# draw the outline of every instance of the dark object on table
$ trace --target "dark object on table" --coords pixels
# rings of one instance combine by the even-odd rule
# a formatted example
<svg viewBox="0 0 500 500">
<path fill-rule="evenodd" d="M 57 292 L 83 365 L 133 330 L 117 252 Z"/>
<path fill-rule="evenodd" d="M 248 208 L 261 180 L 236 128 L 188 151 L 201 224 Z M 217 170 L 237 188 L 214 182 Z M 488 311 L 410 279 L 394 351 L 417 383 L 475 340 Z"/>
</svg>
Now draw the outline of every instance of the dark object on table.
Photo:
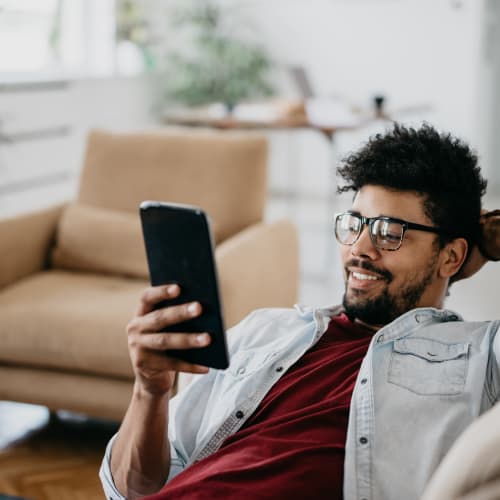
<svg viewBox="0 0 500 500">
<path fill-rule="evenodd" d="M 381 95 L 375 95 L 373 99 L 374 106 L 375 110 L 375 115 L 378 117 L 383 117 L 384 115 L 384 110 L 385 96 Z"/>
</svg>

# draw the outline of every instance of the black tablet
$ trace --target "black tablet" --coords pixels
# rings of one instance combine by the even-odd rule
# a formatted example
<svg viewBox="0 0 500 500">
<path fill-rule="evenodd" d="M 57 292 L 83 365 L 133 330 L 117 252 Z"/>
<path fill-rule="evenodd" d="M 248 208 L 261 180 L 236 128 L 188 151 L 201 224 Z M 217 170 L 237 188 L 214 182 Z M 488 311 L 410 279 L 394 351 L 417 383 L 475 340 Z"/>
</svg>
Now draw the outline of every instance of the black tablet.
<svg viewBox="0 0 500 500">
<path fill-rule="evenodd" d="M 201 333 L 208 332 L 211 336 L 211 342 L 207 347 L 192 349 L 167 351 L 169 355 L 190 362 L 223 370 L 229 366 L 229 360 L 222 314 L 222 306 L 219 294 L 217 274 L 214 258 L 213 244 L 208 217 L 202 209 L 192 206 L 152 201 L 145 201 L 139 206 L 151 282 L 152 286 L 174 283 L 179 285 L 181 292 L 177 298 L 158 303 L 157 308 L 194 301 L 200 302 L 203 311 L 200 316 L 163 329 L 167 332 Z"/>
</svg>

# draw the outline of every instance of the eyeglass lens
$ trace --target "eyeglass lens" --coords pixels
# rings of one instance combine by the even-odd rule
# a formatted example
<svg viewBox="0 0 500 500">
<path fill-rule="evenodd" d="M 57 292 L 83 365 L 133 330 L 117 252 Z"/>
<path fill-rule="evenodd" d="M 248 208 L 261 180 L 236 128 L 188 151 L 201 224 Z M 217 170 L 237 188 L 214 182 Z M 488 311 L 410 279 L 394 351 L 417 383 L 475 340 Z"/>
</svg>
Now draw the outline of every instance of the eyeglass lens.
<svg viewBox="0 0 500 500">
<path fill-rule="evenodd" d="M 404 228 L 401 223 L 394 221 L 382 219 L 373 219 L 370 224 L 370 235 L 372 240 L 376 247 L 380 249 L 391 250 L 397 249 L 401 244 L 404 232 Z M 354 244 L 361 232 L 363 224 L 361 218 L 354 214 L 346 213 L 338 216 L 336 220 L 335 231 L 337 239 L 341 244 L 350 245 Z"/>
</svg>

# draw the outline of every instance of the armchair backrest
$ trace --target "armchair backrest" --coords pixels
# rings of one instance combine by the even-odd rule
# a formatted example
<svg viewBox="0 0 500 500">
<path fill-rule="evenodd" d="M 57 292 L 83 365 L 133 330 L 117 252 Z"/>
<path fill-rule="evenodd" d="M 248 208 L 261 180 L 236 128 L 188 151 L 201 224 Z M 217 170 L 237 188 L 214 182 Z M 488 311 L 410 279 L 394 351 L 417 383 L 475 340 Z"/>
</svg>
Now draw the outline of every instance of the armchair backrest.
<svg viewBox="0 0 500 500">
<path fill-rule="evenodd" d="M 266 193 L 266 172 L 267 148 L 265 139 L 255 135 L 220 132 L 191 132 L 168 132 L 124 134 L 114 134 L 98 131 L 92 132 L 89 137 L 78 197 L 80 203 L 113 210 L 137 213 L 140 202 L 149 199 L 198 205 L 206 210 L 214 222 L 221 240 L 262 219 Z"/>
<path fill-rule="evenodd" d="M 251 225 L 262 220 L 265 206 L 266 186 L 267 141 L 259 135 L 221 132 L 162 132 L 115 134 L 95 130 L 89 135 L 77 200 L 66 208 L 59 223 L 55 248 L 52 255 L 52 267 L 85 271 L 118 274 L 144 278 L 148 276 L 138 210 L 140 202 L 147 199 L 198 205 L 210 215 L 217 243 Z"/>
</svg>

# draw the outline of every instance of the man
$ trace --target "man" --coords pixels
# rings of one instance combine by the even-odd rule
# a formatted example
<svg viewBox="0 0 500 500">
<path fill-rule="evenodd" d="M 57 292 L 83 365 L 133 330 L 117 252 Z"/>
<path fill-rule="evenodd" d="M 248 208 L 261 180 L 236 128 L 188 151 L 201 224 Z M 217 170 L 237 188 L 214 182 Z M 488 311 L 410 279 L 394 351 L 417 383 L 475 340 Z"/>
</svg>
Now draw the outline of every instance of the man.
<svg viewBox="0 0 500 500">
<path fill-rule="evenodd" d="M 128 325 L 129 349 L 136 377 L 132 399 L 119 433 L 109 444 L 100 474 L 109 498 L 136 498 L 159 491 L 153 499 L 244 498 L 291 498 L 406 499 L 418 498 L 434 470 L 457 437 L 473 419 L 496 403 L 500 390 L 500 335 L 498 322 L 465 323 L 456 313 L 441 309 L 451 281 L 474 272 L 486 261 L 476 251 L 464 266 L 478 240 L 481 200 L 486 184 L 480 174 L 476 158 L 465 144 L 426 125 L 417 130 L 396 125 L 392 131 L 374 138 L 358 152 L 348 157 L 339 171 L 346 183 L 342 190 L 355 192 L 352 209 L 335 217 L 335 232 L 341 251 L 346 286 L 342 306 L 319 309 L 269 309 L 254 312 L 228 333 L 232 363 L 226 371 L 209 370 L 167 357 L 161 351 L 206 345 L 211 340 L 207 334 L 159 334 L 162 328 L 202 313 L 198 303 L 174 306 L 153 312 L 154 304 L 180 294 L 177 286 L 149 288 L 144 293 L 136 316 Z M 199 374 L 187 389 L 168 404 L 175 373 L 181 371 Z"/>
</svg>

